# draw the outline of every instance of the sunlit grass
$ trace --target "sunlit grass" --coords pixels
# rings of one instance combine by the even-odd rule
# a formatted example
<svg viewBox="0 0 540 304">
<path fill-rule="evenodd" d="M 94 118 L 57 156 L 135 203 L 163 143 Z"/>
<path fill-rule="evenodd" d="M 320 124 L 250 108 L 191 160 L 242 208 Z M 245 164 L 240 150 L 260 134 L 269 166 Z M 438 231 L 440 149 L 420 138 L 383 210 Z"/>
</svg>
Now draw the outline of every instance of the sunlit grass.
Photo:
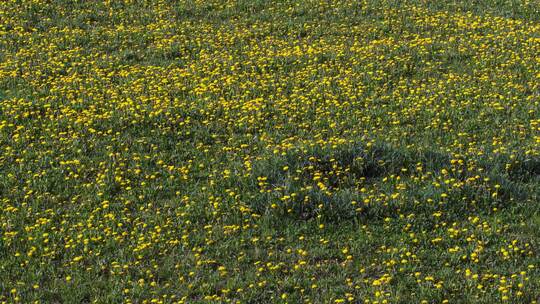
<svg viewBox="0 0 540 304">
<path fill-rule="evenodd" d="M 540 299 L 540 204 L 540 44 L 539 3 L 534 1 L 257 1 L 36 1 L 0 1 L 0 303 L 90 303 L 537 303 Z"/>
</svg>

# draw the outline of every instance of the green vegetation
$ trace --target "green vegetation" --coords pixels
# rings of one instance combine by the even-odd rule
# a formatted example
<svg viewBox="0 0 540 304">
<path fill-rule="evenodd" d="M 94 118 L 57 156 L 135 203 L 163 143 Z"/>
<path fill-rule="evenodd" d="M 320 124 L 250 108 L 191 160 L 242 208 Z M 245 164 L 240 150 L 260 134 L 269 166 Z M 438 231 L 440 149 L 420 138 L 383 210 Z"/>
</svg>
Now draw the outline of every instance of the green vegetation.
<svg viewBox="0 0 540 304">
<path fill-rule="evenodd" d="M 380 0 L 351 1 L 249 0 L 223 1 L 122 1 L 8 0 L 0 1 L 0 303 L 441 303 L 537 303 L 540 299 L 540 6 L 539 1 L 402 1 Z"/>
</svg>

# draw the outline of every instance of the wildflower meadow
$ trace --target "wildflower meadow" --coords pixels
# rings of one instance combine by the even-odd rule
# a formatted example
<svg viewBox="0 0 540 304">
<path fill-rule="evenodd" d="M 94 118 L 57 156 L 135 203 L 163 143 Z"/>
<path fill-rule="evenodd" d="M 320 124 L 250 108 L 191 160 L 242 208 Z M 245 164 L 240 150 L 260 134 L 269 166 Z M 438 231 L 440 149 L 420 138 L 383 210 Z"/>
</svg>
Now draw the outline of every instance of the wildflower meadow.
<svg viewBox="0 0 540 304">
<path fill-rule="evenodd" d="M 1 0 L 0 5 L 0 303 L 431 303 L 540 303 L 540 2 L 533 0 L 357 0 L 71 0 Z"/>
</svg>

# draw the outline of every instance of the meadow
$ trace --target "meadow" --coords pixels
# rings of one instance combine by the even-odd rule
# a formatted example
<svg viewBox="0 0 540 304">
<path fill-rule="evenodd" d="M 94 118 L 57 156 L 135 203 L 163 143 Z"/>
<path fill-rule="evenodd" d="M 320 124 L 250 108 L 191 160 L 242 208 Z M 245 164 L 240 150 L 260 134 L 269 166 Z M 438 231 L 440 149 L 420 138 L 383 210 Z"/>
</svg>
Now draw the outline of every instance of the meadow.
<svg viewBox="0 0 540 304">
<path fill-rule="evenodd" d="M 48 0 L 0 0 L 0 303 L 540 303 L 540 3 L 535 0 L 477 0 L 473 1 L 379 0 L 224 0 L 86 1 Z"/>
</svg>

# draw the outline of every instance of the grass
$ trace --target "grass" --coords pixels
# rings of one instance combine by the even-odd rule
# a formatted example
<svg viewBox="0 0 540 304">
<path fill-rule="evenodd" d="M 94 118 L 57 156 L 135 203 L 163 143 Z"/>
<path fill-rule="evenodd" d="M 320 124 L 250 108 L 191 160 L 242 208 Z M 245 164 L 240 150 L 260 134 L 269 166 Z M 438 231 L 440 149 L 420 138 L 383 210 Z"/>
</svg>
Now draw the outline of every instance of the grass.
<svg viewBox="0 0 540 304">
<path fill-rule="evenodd" d="M 537 1 L 402 1 L 380 0 L 350 1 L 191 1 L 37 1 L 1 1 L 0 8 L 0 303 L 86 303 L 537 303 L 540 299 L 540 111 L 540 7 Z"/>
</svg>

